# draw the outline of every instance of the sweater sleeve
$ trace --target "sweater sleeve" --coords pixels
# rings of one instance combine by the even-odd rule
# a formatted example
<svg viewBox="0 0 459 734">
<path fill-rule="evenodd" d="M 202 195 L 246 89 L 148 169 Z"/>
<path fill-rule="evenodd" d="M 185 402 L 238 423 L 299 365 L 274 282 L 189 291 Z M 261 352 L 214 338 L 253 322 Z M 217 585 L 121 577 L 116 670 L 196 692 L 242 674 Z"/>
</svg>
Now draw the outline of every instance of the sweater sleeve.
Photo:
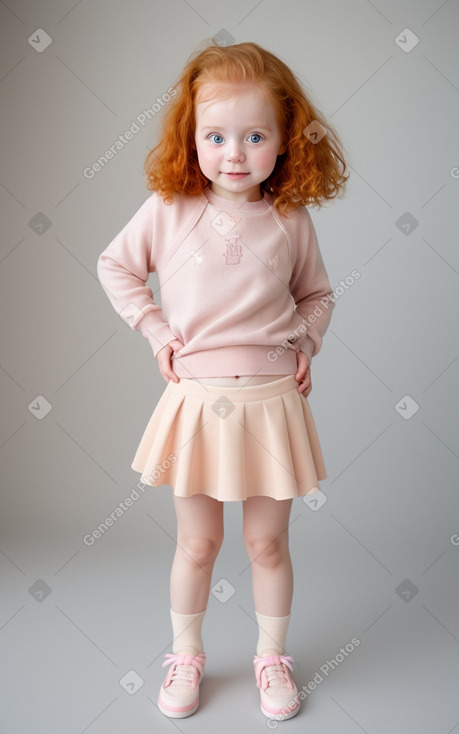
<svg viewBox="0 0 459 734">
<path fill-rule="evenodd" d="M 333 294 L 318 244 L 314 226 L 308 211 L 304 209 L 297 244 L 297 257 L 290 283 L 290 290 L 296 306 L 297 313 L 303 318 L 306 331 L 297 345 L 297 350 L 307 354 L 310 364 L 313 356 L 317 355 L 322 346 L 323 338 L 331 319 L 332 311 L 334 307 Z"/>
<path fill-rule="evenodd" d="M 157 258 L 159 254 L 159 244 L 153 241 L 153 194 L 144 203 L 137 212 L 102 253 L 99 257 L 97 265 L 97 276 L 113 307 L 120 317 L 134 330 L 140 331 L 151 344 L 155 358 L 160 349 L 175 338 L 159 306 L 155 303 L 152 291 L 146 284 L 150 272 L 155 272 Z"/>
</svg>

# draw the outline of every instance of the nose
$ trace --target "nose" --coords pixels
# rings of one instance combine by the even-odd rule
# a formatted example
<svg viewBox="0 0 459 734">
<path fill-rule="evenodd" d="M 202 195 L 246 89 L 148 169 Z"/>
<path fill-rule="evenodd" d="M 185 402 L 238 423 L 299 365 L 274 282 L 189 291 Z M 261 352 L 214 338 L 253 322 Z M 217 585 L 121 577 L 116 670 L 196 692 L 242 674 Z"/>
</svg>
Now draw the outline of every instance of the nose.
<svg viewBox="0 0 459 734">
<path fill-rule="evenodd" d="M 237 141 L 233 141 L 229 143 L 226 153 L 226 157 L 228 161 L 241 162 L 245 159 L 244 154 L 240 145 Z"/>
</svg>

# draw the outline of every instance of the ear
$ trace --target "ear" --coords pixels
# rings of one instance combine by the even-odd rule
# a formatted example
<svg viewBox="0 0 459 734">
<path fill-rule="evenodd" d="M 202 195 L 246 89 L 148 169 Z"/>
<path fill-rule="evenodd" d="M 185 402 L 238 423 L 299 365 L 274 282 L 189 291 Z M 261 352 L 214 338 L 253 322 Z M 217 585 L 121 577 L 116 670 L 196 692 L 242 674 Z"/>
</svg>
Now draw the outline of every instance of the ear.
<svg viewBox="0 0 459 734">
<path fill-rule="evenodd" d="M 286 152 L 287 148 L 287 145 L 285 144 L 281 144 L 281 147 L 279 148 L 278 155 L 281 155 Z"/>
</svg>

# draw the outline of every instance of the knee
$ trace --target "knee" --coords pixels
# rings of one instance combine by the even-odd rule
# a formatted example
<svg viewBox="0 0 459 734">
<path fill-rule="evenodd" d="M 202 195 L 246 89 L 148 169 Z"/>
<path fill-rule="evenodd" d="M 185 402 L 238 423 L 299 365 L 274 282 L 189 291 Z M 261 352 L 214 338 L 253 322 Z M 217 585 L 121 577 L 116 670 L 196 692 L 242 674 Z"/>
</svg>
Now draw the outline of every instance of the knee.
<svg viewBox="0 0 459 734">
<path fill-rule="evenodd" d="M 257 538 L 246 537 L 244 540 L 246 549 L 250 560 L 252 564 L 257 564 L 265 567 L 272 568 L 276 567 L 285 560 L 286 555 L 288 555 L 288 542 L 283 536 L 279 538 Z"/>
<path fill-rule="evenodd" d="M 187 560 L 192 561 L 200 566 L 204 566 L 209 563 L 215 561 L 221 546 L 223 538 L 219 537 L 207 538 L 209 537 L 190 537 L 182 542 L 178 541 L 178 546 L 182 551 Z"/>
</svg>

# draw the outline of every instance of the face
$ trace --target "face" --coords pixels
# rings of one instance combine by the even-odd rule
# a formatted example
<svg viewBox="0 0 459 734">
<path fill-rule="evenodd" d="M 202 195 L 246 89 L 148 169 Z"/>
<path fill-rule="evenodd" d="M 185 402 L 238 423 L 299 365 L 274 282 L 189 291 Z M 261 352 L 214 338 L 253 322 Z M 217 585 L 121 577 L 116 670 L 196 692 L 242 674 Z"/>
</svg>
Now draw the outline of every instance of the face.
<svg viewBox="0 0 459 734">
<path fill-rule="evenodd" d="M 242 202 L 261 200 L 260 183 L 267 179 L 274 169 L 278 154 L 282 152 L 281 143 L 281 135 L 277 124 L 274 110 L 256 85 L 249 83 L 235 85 L 225 84 L 217 86 L 205 83 L 199 91 L 196 108 L 196 131 L 195 138 L 198 160 L 202 172 L 211 182 L 210 187 L 212 191 L 221 197 Z"/>
</svg>

